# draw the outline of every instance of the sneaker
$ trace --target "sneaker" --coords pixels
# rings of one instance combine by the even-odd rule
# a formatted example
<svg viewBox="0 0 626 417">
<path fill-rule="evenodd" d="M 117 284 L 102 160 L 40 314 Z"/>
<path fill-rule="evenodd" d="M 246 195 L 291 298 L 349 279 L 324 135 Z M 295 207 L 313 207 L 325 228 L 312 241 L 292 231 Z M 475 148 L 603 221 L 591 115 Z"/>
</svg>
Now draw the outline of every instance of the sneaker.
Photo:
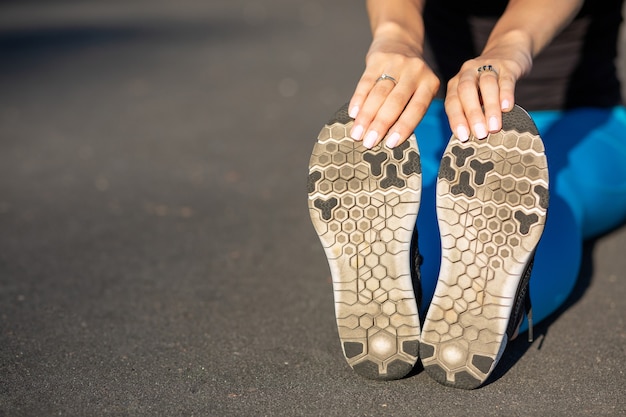
<svg viewBox="0 0 626 417">
<path fill-rule="evenodd" d="M 308 203 L 312 222 L 327 255 L 332 278 L 337 326 L 343 352 L 350 366 L 359 374 L 368 378 L 385 380 L 401 378 L 411 371 L 417 359 L 419 347 L 420 325 L 414 283 L 416 279 L 416 265 L 419 261 L 414 230 L 421 196 L 421 169 L 419 153 L 414 136 L 392 150 L 382 144 L 370 150 L 348 136 L 354 120 L 348 116 L 347 105 L 340 109 L 321 131 L 310 158 L 308 182 Z"/>
<path fill-rule="evenodd" d="M 442 158 L 437 184 L 437 213 L 442 245 L 441 267 L 435 293 L 424 322 L 420 347 L 420 356 L 425 369 L 429 375 L 442 384 L 458 388 L 473 389 L 483 384 L 498 362 L 509 340 L 513 337 L 522 321 L 524 309 L 530 313 L 528 285 L 534 252 L 543 232 L 548 205 L 548 169 L 543 143 L 531 118 L 522 108 L 515 106 L 514 110 L 503 114 L 503 130 L 482 140 L 472 138 L 464 143 L 453 137 L 449 143 Z"/>
</svg>

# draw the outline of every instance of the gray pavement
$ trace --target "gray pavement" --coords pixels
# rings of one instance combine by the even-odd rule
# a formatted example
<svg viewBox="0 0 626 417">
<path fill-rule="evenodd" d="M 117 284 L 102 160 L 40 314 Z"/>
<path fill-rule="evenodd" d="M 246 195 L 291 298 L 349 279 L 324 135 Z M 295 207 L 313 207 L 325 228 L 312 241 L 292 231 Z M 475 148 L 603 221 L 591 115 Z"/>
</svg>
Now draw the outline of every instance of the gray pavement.
<svg viewBox="0 0 626 417">
<path fill-rule="evenodd" d="M 522 340 L 512 343 L 491 384 L 470 393 L 443 387 L 418 370 L 408 378 L 392 382 L 371 382 L 354 374 L 343 359 L 336 331 L 327 263 L 307 215 L 305 186 L 309 153 L 322 123 L 348 98 L 361 69 L 370 34 L 361 2 L 282 0 L 138 1 L 7 1 L 0 3 L 0 416 L 298 416 L 625 415 L 626 302 L 625 267 L 626 227 L 586 244 L 584 265 L 576 290 L 564 309 L 537 328 L 541 335 L 531 346 Z"/>
</svg>

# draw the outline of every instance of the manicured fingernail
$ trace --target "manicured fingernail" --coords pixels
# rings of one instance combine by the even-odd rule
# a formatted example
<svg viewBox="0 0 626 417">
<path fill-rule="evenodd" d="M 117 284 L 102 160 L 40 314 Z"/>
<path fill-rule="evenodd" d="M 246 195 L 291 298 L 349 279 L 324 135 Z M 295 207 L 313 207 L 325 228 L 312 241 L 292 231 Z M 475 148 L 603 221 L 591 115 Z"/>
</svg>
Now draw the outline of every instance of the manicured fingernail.
<svg viewBox="0 0 626 417">
<path fill-rule="evenodd" d="M 378 139 L 378 133 L 375 131 L 370 131 L 366 136 L 364 140 L 363 145 L 368 149 L 373 147 Z"/>
<path fill-rule="evenodd" d="M 487 132 L 485 127 L 484 124 L 480 123 L 478 123 L 474 125 L 474 129 L 476 136 L 478 139 L 482 139 L 486 137 L 487 136 Z"/>
<path fill-rule="evenodd" d="M 398 143 L 400 139 L 400 135 L 396 132 L 393 133 L 393 134 L 389 136 L 389 137 L 386 141 L 386 146 L 389 148 L 394 148 Z"/>
<path fill-rule="evenodd" d="M 491 132 L 495 132 L 499 130 L 498 127 L 498 121 L 496 117 L 494 116 L 493 116 L 489 118 L 489 129 Z"/>
<path fill-rule="evenodd" d="M 354 119 L 355 118 L 357 117 L 359 111 L 359 107 L 357 106 L 353 106 L 349 111 L 348 113 L 350 117 Z"/>
<path fill-rule="evenodd" d="M 358 141 L 362 139 L 363 131 L 363 127 L 360 125 L 355 125 L 351 131 L 351 136 L 353 139 Z"/>
<path fill-rule="evenodd" d="M 507 100 L 503 100 L 501 104 L 501 109 L 504 110 L 508 110 L 510 105 L 509 101 Z"/>
<path fill-rule="evenodd" d="M 469 133 L 466 127 L 462 125 L 457 126 L 457 130 L 456 134 L 457 138 L 463 142 L 466 142 L 469 138 Z"/>
</svg>

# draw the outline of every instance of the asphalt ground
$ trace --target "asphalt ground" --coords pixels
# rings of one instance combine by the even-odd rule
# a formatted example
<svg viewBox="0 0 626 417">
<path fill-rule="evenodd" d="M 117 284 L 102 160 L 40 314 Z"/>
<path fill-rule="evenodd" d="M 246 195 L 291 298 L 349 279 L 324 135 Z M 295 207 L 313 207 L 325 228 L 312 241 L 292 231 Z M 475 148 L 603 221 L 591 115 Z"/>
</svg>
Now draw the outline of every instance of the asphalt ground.
<svg viewBox="0 0 626 417">
<path fill-rule="evenodd" d="M 513 341 L 489 384 L 473 392 L 440 386 L 419 369 L 402 381 L 374 382 L 355 375 L 344 360 L 337 336 L 328 266 L 309 219 L 306 203 L 307 162 L 321 124 L 348 98 L 361 71 L 370 36 L 362 2 L 291 0 L 134 1 L 5 1 L 0 4 L 0 416 L 306 416 L 625 415 L 626 315 L 626 227 L 585 243 L 585 258 L 578 284 L 564 308 L 536 328 L 536 342 Z"/>
</svg>

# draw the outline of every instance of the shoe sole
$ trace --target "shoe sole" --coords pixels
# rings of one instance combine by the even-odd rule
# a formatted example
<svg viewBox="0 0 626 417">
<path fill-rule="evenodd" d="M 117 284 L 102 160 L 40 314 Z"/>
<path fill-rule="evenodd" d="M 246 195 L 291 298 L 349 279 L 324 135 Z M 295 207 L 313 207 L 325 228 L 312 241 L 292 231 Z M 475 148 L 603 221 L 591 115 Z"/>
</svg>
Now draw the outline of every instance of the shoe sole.
<svg viewBox="0 0 626 417">
<path fill-rule="evenodd" d="M 464 143 L 453 136 L 444 152 L 437 182 L 437 213 L 442 243 L 442 258 L 440 272 L 433 299 L 425 319 L 420 347 L 420 356 L 425 369 L 429 375 L 442 384 L 458 388 L 473 389 L 483 384 L 499 360 L 508 341 L 507 329 L 521 279 L 543 232 L 548 204 L 548 172 L 543 143 L 531 118 L 524 110 L 516 106 L 511 112 L 503 114 L 503 130 L 482 140 L 471 139 Z"/>
<path fill-rule="evenodd" d="M 332 278 L 337 326 L 344 354 L 351 367 L 359 374 L 368 378 L 385 380 L 401 378 L 411 371 L 417 359 L 419 347 L 420 323 L 411 274 L 411 242 L 420 201 L 421 181 L 421 168 L 418 150 L 414 136 L 394 149 L 378 146 L 370 150 L 348 136 L 353 123 L 344 105 L 321 131 L 310 158 L 308 184 L 308 203 L 312 222 L 327 255 Z"/>
</svg>

